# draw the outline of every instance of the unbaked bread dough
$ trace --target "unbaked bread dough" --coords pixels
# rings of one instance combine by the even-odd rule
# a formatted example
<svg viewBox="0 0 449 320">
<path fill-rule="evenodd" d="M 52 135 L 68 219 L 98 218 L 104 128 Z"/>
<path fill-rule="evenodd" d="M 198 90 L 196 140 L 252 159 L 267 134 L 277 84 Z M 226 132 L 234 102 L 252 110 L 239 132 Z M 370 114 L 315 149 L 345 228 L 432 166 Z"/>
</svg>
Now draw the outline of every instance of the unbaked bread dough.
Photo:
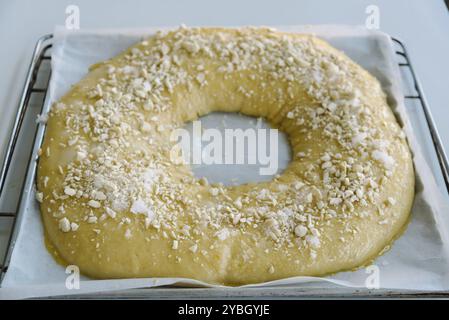
<svg viewBox="0 0 449 320">
<path fill-rule="evenodd" d="M 360 267 L 378 256 L 402 230 L 408 219 L 414 195 L 414 173 L 411 155 L 404 135 L 387 103 L 378 81 L 342 53 L 314 36 L 279 32 L 269 29 L 253 28 L 231 29 L 182 27 L 174 31 L 160 32 L 135 45 L 113 59 L 94 65 L 86 76 L 51 108 L 38 166 L 37 194 L 48 239 L 65 263 L 78 265 L 82 273 L 94 278 L 169 277 L 187 277 L 218 284 L 237 285 L 261 282 L 294 276 L 319 276 Z M 203 179 L 195 178 L 189 166 L 169 158 L 173 145 L 169 138 L 172 130 L 213 111 L 237 112 L 265 119 L 288 135 L 293 152 L 293 160 L 281 175 L 271 181 L 235 186 L 210 185 Z"/>
</svg>

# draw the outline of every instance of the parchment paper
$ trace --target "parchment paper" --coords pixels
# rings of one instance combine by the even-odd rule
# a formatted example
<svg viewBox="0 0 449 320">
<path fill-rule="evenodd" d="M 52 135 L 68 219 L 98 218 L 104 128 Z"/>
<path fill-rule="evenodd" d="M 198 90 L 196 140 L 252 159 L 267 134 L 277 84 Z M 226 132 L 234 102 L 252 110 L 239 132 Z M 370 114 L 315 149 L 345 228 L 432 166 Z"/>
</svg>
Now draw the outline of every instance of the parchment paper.
<svg viewBox="0 0 449 320">
<path fill-rule="evenodd" d="M 285 31 L 313 33 L 329 42 L 344 52 L 378 78 L 388 96 L 389 104 L 403 124 L 414 155 L 414 161 L 417 174 L 416 196 L 410 223 L 406 231 L 393 245 L 391 249 L 374 262 L 379 271 L 380 288 L 386 289 L 441 290 L 449 290 L 448 264 L 449 242 L 449 206 L 447 193 L 437 182 L 435 163 L 430 163 L 426 154 L 432 150 L 421 136 L 423 132 L 416 126 L 418 113 L 405 109 L 400 74 L 389 36 L 380 32 L 366 30 L 360 27 L 334 26 L 296 26 L 277 28 Z M 80 290 L 67 290 L 65 284 L 67 275 L 64 268 L 56 263 L 44 247 L 43 228 L 38 207 L 34 199 L 34 187 L 26 191 L 22 201 L 27 201 L 25 208 L 20 214 L 24 216 L 19 226 L 19 232 L 8 269 L 0 291 L 0 298 L 18 298 L 67 294 L 75 294 L 133 288 L 159 286 L 169 284 L 210 286 L 198 281 L 174 278 L 106 280 L 92 280 L 81 276 Z M 56 100 L 85 75 L 91 64 L 113 57 L 137 41 L 153 33 L 157 29 L 123 30 L 96 30 L 68 31 L 63 28 L 56 28 L 52 56 L 52 74 L 47 104 Z M 361 269 L 356 271 L 339 273 L 325 278 L 297 277 L 252 286 L 304 285 L 305 283 L 316 282 L 318 286 L 326 287 L 331 283 L 344 286 L 357 287 L 365 287 L 367 279 L 372 273 L 372 269 Z M 220 181 L 220 170 L 215 170 L 217 174 L 216 179 Z M 227 120 L 232 123 L 232 115 Z"/>
</svg>

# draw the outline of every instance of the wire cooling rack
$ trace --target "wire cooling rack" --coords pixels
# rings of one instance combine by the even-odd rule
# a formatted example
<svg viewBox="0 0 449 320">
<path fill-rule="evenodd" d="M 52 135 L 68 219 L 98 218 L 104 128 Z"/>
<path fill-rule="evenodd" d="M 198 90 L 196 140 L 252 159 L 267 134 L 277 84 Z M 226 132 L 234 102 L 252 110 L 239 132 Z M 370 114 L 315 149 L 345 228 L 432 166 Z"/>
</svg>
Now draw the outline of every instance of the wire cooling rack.
<svg viewBox="0 0 449 320">
<path fill-rule="evenodd" d="M 268 297 L 291 298 L 302 296 L 327 297 L 340 297 L 344 296 L 353 297 L 421 297 L 438 296 L 449 297 L 449 292 L 405 292 L 381 290 L 371 291 L 367 290 L 340 288 L 326 289 L 326 294 L 314 288 L 251 288 L 227 290 L 208 288 L 163 288 L 139 289 L 128 290 L 126 294 L 127 298 L 168 298 L 173 299 L 185 297 L 194 298 L 241 298 Z M 17 113 L 12 128 L 3 161 L 1 162 L 0 181 L 0 199 L 5 196 L 7 181 L 11 179 L 11 167 L 14 162 L 15 150 L 21 142 L 20 138 L 26 116 L 32 104 L 36 107 L 33 113 L 38 114 L 42 112 L 51 74 L 51 52 L 53 35 L 49 34 L 40 38 L 36 44 L 26 77 L 24 86 L 17 109 Z M 410 76 L 413 92 L 404 96 L 407 107 L 417 102 L 423 114 L 433 146 L 441 174 L 441 181 L 449 194 L 449 163 L 424 94 L 414 68 L 411 62 L 405 46 L 400 40 L 392 38 L 395 45 L 398 58 L 398 65 L 403 70 L 407 70 Z M 8 269 L 8 265 L 18 231 L 18 227 L 21 218 L 19 210 L 15 209 L 10 212 L 0 212 L 0 219 L 9 219 L 10 230 L 8 239 L 1 262 L 0 285 Z M 32 146 L 37 142 L 42 143 L 43 134 L 37 135 L 37 124 L 34 128 L 34 135 L 26 143 Z M 104 298 L 115 298 L 124 296 L 123 292 L 111 292 L 100 295 Z M 21 181 L 18 195 L 16 195 L 19 205 L 23 194 L 24 183 Z M 27 163 L 28 168 L 35 160 L 30 153 Z M 84 298 L 98 297 L 98 295 L 85 295 Z M 21 177 L 13 177 L 12 180 L 19 179 Z"/>
<path fill-rule="evenodd" d="M 10 135 L 3 161 L 1 162 L 0 179 L 0 200 L 5 198 L 7 181 L 17 185 L 17 181 L 23 187 L 18 190 L 22 190 L 17 197 L 20 204 L 24 183 L 24 177 L 11 176 L 11 171 L 15 158 L 15 151 L 18 146 L 18 141 L 22 142 L 21 134 L 27 113 L 32 105 L 38 107 L 33 110 L 35 114 L 41 114 L 47 92 L 51 73 L 50 63 L 51 59 L 50 51 L 52 46 L 52 37 L 51 33 L 40 38 L 36 44 L 26 76 L 25 82 L 18 105 L 16 115 Z M 10 227 L 7 243 L 0 261 L 0 287 L 4 276 L 8 268 L 8 264 L 14 245 L 18 230 L 17 226 L 20 219 L 18 204 L 15 210 L 7 212 L 0 212 L 0 220 L 8 219 Z M 38 126 L 36 124 L 31 140 L 25 142 L 29 145 L 34 145 Z M 27 163 L 28 167 L 34 160 L 30 152 Z M 2 223 L 7 224 L 7 221 L 0 221 Z"/>
</svg>

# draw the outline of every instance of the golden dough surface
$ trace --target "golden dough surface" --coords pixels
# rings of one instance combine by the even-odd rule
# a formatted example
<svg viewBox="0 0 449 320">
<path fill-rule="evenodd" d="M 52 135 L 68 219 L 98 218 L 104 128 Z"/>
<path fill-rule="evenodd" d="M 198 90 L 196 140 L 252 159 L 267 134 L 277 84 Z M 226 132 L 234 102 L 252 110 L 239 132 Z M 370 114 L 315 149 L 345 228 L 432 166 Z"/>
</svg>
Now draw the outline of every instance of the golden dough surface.
<svg viewBox="0 0 449 320">
<path fill-rule="evenodd" d="M 37 194 L 48 241 L 66 263 L 78 265 L 82 273 L 94 278 L 175 277 L 193 278 L 210 283 L 237 285 L 261 282 L 294 276 L 319 276 L 360 267 L 378 256 L 399 234 L 408 220 L 414 196 L 414 173 L 411 155 L 404 135 L 387 103 L 379 82 L 342 53 L 316 37 L 258 28 L 227 29 L 221 28 L 182 28 L 167 32 L 159 32 L 130 48 L 116 57 L 93 66 L 88 74 L 51 108 L 38 166 Z M 214 111 L 237 112 L 265 119 L 288 135 L 294 157 L 285 171 L 271 181 L 234 186 L 211 185 L 203 179 L 196 179 L 188 165 L 172 161 L 170 155 L 174 145 L 169 134 L 186 123 Z"/>
</svg>

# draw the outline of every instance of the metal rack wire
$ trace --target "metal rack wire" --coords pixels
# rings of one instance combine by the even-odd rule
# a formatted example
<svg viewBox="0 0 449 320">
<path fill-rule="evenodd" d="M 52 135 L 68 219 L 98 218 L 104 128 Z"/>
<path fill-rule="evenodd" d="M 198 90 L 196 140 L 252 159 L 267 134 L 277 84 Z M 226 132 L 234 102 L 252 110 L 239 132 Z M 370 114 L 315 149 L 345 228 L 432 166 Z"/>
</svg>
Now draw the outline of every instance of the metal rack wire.
<svg viewBox="0 0 449 320">
<path fill-rule="evenodd" d="M 404 62 L 400 62 L 398 63 L 401 68 L 408 68 L 412 77 L 414 87 L 416 91 L 416 95 L 407 95 L 403 97 L 407 100 L 418 100 L 420 103 L 427 123 L 438 160 L 444 180 L 445 185 L 449 194 L 449 163 L 447 155 L 445 151 L 430 110 L 419 80 L 415 72 L 415 70 L 411 62 L 405 45 L 399 40 L 395 38 L 392 38 L 393 42 L 399 46 L 400 50 L 396 51 L 396 54 L 404 59 Z"/>
<path fill-rule="evenodd" d="M 48 89 L 50 74 L 48 74 L 43 86 L 37 86 L 37 80 L 42 64 L 51 60 L 49 53 L 52 46 L 52 35 L 45 35 L 39 39 L 35 47 L 26 77 L 25 83 L 17 109 L 17 114 L 15 118 L 0 171 L 0 200 L 4 192 L 6 182 L 22 127 L 24 118 L 30 104 L 30 98 L 35 94 L 40 94 L 44 96 L 41 107 L 42 110 Z M 403 96 L 405 99 L 419 101 L 428 127 L 446 188 L 449 194 L 449 163 L 421 86 L 404 44 L 399 39 L 391 38 L 398 47 L 396 53 L 403 62 L 399 62 L 400 68 L 409 69 L 416 94 Z M 193 298 L 230 297 L 268 296 L 273 295 L 286 298 L 295 296 L 299 294 L 304 294 L 306 289 L 291 289 L 289 294 L 284 291 L 277 291 L 272 288 L 266 292 L 261 292 L 264 288 L 242 291 L 234 290 L 233 293 L 224 293 L 215 289 L 196 289 L 195 293 L 189 292 L 189 296 Z M 12 219 L 12 226 L 5 254 L 1 262 L 0 286 L 4 275 L 7 271 L 8 265 L 17 234 L 20 218 L 19 209 L 14 212 L 0 212 L 0 219 Z M 347 295 L 352 296 L 362 296 L 366 295 L 373 296 L 429 296 L 430 292 L 420 292 L 410 293 L 386 291 L 374 293 L 357 290 L 348 291 L 338 290 L 329 290 L 330 296 L 334 295 L 341 296 Z M 150 291 L 145 290 L 145 296 L 164 297 L 164 295 L 171 298 L 185 297 L 185 289 L 170 289 L 170 294 L 166 292 L 167 288 L 155 288 Z M 130 297 L 143 297 L 141 290 L 130 290 Z M 439 292 L 438 296 L 449 296 L 449 292 Z M 307 293 L 316 296 L 321 296 L 312 290 Z M 117 294 L 110 294 L 104 297 L 117 297 Z M 34 161 L 30 156 L 28 166 Z M 34 135 L 34 141 L 38 138 Z M 42 135 L 37 139 L 42 139 Z"/>
<path fill-rule="evenodd" d="M 26 75 L 25 82 L 17 109 L 17 113 L 14 122 L 3 160 L 1 163 L 0 178 L 0 200 L 3 195 L 9 171 L 11 167 L 15 151 L 26 113 L 30 105 L 30 101 L 33 95 L 38 94 L 44 94 L 41 107 L 42 110 L 51 74 L 49 73 L 43 87 L 36 87 L 39 73 L 44 62 L 50 62 L 51 58 L 49 52 L 52 46 L 51 41 L 53 35 L 45 35 L 39 39 L 35 46 L 30 64 Z M 12 220 L 12 226 L 7 245 L 6 250 L 0 265 L 0 287 L 4 275 L 7 271 L 8 263 L 12 250 L 17 232 L 16 227 L 18 220 L 18 209 L 13 212 L 0 212 L 0 219 L 8 218 Z"/>
</svg>

